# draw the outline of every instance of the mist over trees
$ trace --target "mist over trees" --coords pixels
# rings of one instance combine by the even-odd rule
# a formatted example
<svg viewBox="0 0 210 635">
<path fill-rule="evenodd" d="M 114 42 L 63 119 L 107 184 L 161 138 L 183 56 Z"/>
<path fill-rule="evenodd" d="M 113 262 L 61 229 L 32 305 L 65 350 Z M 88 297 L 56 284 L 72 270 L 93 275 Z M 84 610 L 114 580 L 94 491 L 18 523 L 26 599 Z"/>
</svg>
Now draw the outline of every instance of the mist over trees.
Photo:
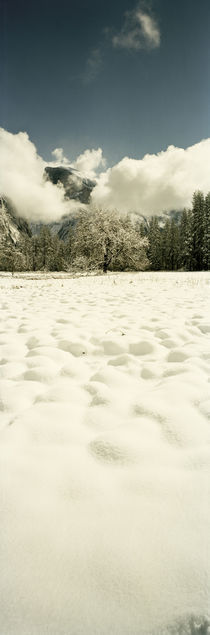
<svg viewBox="0 0 210 635">
<path fill-rule="evenodd" d="M 47 225 L 42 225 L 38 236 L 22 235 L 20 240 L 15 244 L 8 242 L 3 235 L 0 244 L 0 271 L 55 271 L 100 270 L 105 273 L 109 270 L 116 271 L 162 270 L 171 271 L 183 270 L 188 271 L 210 270 L 210 192 L 206 197 L 199 191 L 193 194 L 192 209 L 183 211 L 178 224 L 173 218 L 168 217 L 164 224 L 159 222 L 158 216 L 152 216 L 147 224 L 133 219 L 131 215 L 123 216 L 117 212 L 86 208 L 82 210 L 74 226 L 70 226 L 67 241 L 61 240 L 57 234 L 53 234 Z"/>
</svg>

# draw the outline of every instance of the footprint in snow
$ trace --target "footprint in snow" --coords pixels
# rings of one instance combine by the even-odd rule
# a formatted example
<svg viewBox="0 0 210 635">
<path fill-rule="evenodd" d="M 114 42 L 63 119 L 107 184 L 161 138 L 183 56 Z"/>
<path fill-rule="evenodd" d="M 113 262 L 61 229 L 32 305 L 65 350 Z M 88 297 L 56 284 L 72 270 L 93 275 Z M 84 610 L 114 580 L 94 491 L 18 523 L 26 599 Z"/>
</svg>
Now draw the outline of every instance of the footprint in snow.
<svg viewBox="0 0 210 635">
<path fill-rule="evenodd" d="M 131 343 L 129 347 L 129 351 L 131 354 L 139 356 L 149 354 L 153 352 L 154 352 L 154 345 L 149 342 L 145 340 L 141 340 L 134 343 Z"/>
<path fill-rule="evenodd" d="M 188 358 L 189 360 L 189 355 L 187 355 L 184 351 L 180 350 L 177 349 L 170 352 L 167 358 L 167 361 L 170 362 L 182 362 L 187 360 Z"/>
<path fill-rule="evenodd" d="M 126 451 L 118 446 L 113 444 L 106 440 L 102 439 L 96 439 L 89 444 L 89 449 L 94 458 L 103 463 L 114 465 L 123 465 L 131 463 L 131 458 Z"/>
<path fill-rule="evenodd" d="M 203 334 L 205 334 L 210 333 L 210 324 L 202 324 L 199 326 L 198 324 L 198 327 Z"/>
<path fill-rule="evenodd" d="M 71 353 L 73 356 L 78 357 L 79 357 L 86 354 L 87 352 L 85 347 L 79 342 L 74 342 L 67 340 L 61 340 L 58 345 L 61 350 Z"/>
</svg>

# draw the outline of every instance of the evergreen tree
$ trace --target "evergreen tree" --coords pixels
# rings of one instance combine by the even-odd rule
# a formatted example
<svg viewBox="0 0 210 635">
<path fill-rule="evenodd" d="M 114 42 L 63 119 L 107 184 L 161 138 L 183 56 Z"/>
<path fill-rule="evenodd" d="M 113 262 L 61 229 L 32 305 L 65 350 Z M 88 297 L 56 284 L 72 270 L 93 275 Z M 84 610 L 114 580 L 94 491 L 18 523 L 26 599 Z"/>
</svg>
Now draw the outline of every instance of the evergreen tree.
<svg viewBox="0 0 210 635">
<path fill-rule="evenodd" d="M 179 245 L 180 257 L 179 264 L 180 268 L 188 271 L 192 270 L 193 264 L 193 225 L 192 214 L 191 210 L 188 211 L 184 208 L 181 218 L 179 229 Z"/>
<path fill-rule="evenodd" d="M 149 244 L 148 251 L 148 255 L 150 266 L 152 270 L 160 270 L 162 261 L 161 248 L 161 234 L 157 216 L 153 216 L 149 222 L 148 237 Z"/>
<path fill-rule="evenodd" d="M 173 270 L 177 270 L 179 265 L 179 234 L 178 227 L 174 219 L 172 219 L 170 225 L 170 268 L 173 272 Z"/>
<path fill-rule="evenodd" d="M 210 191 L 205 198 L 204 220 L 204 225 L 203 244 L 203 266 L 205 270 L 210 270 Z"/>
<path fill-rule="evenodd" d="M 169 217 L 166 221 L 161 234 L 161 269 L 166 270 L 170 270 L 171 266 L 171 223 Z"/>
<path fill-rule="evenodd" d="M 198 191 L 193 194 L 192 219 L 193 241 L 193 270 L 203 270 L 203 251 L 204 229 L 204 221 L 205 205 L 204 196 L 202 192 Z"/>
</svg>

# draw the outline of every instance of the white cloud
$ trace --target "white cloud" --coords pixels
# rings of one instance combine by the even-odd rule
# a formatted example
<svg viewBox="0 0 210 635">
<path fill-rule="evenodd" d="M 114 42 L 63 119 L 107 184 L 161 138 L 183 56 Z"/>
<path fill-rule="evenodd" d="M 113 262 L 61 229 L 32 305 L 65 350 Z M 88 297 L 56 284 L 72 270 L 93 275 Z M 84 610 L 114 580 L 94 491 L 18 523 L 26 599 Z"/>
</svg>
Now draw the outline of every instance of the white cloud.
<svg viewBox="0 0 210 635">
<path fill-rule="evenodd" d="M 92 202 L 97 206 L 103 206 L 107 208 L 116 208 L 122 212 L 132 211 L 146 215 L 157 214 L 174 209 L 179 210 L 186 206 L 190 206 L 193 192 L 199 188 L 206 194 L 210 189 L 210 139 L 206 139 L 186 149 L 169 146 L 167 150 L 154 155 L 146 154 L 142 160 L 136 160 L 126 157 L 114 166 L 101 174 L 98 179 L 97 185 L 92 194 Z"/>
<path fill-rule="evenodd" d="M 70 213 L 79 204 L 64 200 L 64 191 L 62 187 L 56 187 L 50 182 L 43 179 L 44 169 L 46 165 L 44 161 L 37 153 L 35 146 L 30 140 L 26 132 L 21 132 L 14 134 L 0 128 L 0 194 L 11 199 L 17 210 L 18 214 L 29 220 L 41 220 L 46 221 L 59 219 L 63 214 Z"/>
<path fill-rule="evenodd" d="M 76 169 L 84 175 L 90 178 L 95 178 L 99 169 L 100 168 L 105 167 L 106 162 L 103 156 L 102 149 L 98 148 L 97 150 L 93 149 L 88 149 L 83 152 L 85 153 L 80 154 L 76 160 L 72 165 Z"/>
<path fill-rule="evenodd" d="M 70 161 L 67 157 L 64 156 L 64 152 L 63 148 L 57 148 L 51 152 L 55 160 L 47 164 L 55 167 L 58 166 L 69 167 L 73 168 L 79 172 L 82 176 L 87 177 L 91 179 L 96 179 L 98 172 L 102 170 L 106 165 L 106 161 L 103 156 L 103 152 L 101 148 L 95 149 L 87 149 L 82 153 L 74 160 Z"/>
<path fill-rule="evenodd" d="M 92 179 L 96 179 L 97 184 L 92 193 L 92 203 L 96 206 L 102 206 L 108 209 L 116 208 L 123 213 L 130 211 L 146 215 L 159 214 L 163 212 L 190 206 L 193 192 L 198 189 L 206 193 L 210 190 L 210 138 L 185 149 L 169 146 L 167 150 L 154 155 L 147 154 L 140 160 L 125 157 L 118 163 L 105 171 L 105 162 L 101 148 L 84 150 L 71 165 L 83 175 Z M 24 131 L 14 135 L 0 128 L 0 194 L 10 198 L 17 209 L 18 214 L 29 220 L 38 220 L 47 221 L 60 219 L 62 215 L 73 212 L 82 205 L 73 201 L 65 201 L 63 188 L 54 186 L 51 182 L 43 180 L 44 169 L 47 164 L 37 153 L 36 148 Z M 53 153 L 56 162 L 50 165 L 70 165 L 69 160 L 65 157 L 61 148 L 57 148 Z M 102 168 L 103 172 L 99 173 Z"/>
<path fill-rule="evenodd" d="M 159 47 L 161 37 L 159 28 L 157 22 L 154 17 L 143 11 L 138 7 L 134 10 L 125 13 L 125 20 L 121 31 L 113 36 L 112 41 L 113 46 L 119 48 L 124 48 L 130 50 L 151 49 Z"/>
<path fill-rule="evenodd" d="M 50 164 L 55 166 L 57 165 L 61 166 L 61 165 L 65 166 L 69 165 L 69 161 L 64 155 L 64 153 L 63 148 L 56 148 L 52 151 L 52 155 L 54 158 L 53 162 Z"/>
</svg>

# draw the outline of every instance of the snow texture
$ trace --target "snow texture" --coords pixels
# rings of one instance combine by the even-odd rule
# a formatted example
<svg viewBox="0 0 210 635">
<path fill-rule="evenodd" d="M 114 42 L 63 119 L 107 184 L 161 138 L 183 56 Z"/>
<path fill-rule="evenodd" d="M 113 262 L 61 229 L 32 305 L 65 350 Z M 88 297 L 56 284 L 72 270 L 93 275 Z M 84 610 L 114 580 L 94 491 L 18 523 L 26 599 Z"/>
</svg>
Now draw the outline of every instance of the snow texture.
<svg viewBox="0 0 210 635">
<path fill-rule="evenodd" d="M 210 351 L 209 293 L 210 275 L 206 273 L 126 273 L 82 277 L 78 278 L 1 275 L 0 368 L 0 463 L 1 467 L 0 484 L 0 635 L 156 635 L 210 633 L 208 606 L 210 591 L 210 396 L 209 373 Z"/>
</svg>

